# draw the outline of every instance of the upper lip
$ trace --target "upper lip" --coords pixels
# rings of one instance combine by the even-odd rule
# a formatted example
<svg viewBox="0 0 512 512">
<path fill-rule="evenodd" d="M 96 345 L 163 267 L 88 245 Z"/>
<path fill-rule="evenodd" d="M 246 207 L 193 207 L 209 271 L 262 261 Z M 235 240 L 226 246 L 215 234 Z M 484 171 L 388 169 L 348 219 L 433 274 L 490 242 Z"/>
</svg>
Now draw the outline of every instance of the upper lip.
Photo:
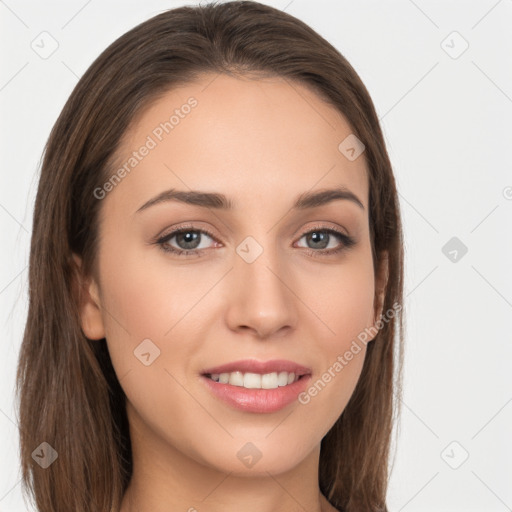
<svg viewBox="0 0 512 512">
<path fill-rule="evenodd" d="M 261 374 L 265 374 L 275 372 L 282 372 L 295 373 L 296 376 L 311 374 L 311 369 L 304 366 L 288 360 L 276 360 L 260 361 L 252 359 L 245 359 L 231 362 L 204 370 L 201 374 L 206 375 L 225 373 L 230 373 L 235 371 L 239 371 L 243 373 L 248 372 Z"/>
</svg>

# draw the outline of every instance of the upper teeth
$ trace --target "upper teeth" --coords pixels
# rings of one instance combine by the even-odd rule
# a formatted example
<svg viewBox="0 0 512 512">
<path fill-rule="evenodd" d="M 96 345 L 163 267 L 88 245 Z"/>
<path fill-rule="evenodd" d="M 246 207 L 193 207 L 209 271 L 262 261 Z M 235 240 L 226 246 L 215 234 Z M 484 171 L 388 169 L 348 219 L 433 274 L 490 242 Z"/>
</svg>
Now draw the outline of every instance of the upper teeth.
<svg viewBox="0 0 512 512">
<path fill-rule="evenodd" d="M 279 373 L 275 372 L 265 374 L 249 373 L 243 373 L 239 371 L 229 373 L 211 374 L 210 378 L 217 382 L 238 386 L 250 389 L 274 389 L 280 386 L 285 386 L 298 380 L 299 376 L 296 376 L 294 372 L 289 373 L 284 371 Z"/>
</svg>

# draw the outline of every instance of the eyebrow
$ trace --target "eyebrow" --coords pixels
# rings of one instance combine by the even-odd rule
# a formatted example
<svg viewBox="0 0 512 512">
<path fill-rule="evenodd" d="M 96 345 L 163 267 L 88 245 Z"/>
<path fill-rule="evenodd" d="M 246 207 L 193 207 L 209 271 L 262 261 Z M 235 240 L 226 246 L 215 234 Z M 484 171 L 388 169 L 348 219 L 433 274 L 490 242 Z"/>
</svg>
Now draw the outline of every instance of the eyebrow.
<svg viewBox="0 0 512 512">
<path fill-rule="evenodd" d="M 159 194 L 146 202 L 138 209 L 136 213 L 143 211 L 154 205 L 170 201 L 175 201 L 191 205 L 207 208 L 212 208 L 222 210 L 232 210 L 236 207 L 233 202 L 223 194 L 218 193 L 195 191 L 182 191 L 174 189 L 169 189 Z M 336 200 L 347 200 L 356 204 L 364 211 L 364 206 L 360 199 L 352 192 L 344 187 L 332 189 L 324 189 L 319 191 L 305 192 L 299 195 L 291 209 L 304 210 L 322 206 Z"/>
</svg>

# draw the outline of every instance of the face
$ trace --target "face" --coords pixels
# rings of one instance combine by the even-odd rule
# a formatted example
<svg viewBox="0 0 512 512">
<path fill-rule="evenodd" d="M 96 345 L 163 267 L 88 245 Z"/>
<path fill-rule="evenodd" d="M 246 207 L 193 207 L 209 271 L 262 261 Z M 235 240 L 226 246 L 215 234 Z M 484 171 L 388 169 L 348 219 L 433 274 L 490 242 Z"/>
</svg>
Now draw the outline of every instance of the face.
<svg viewBox="0 0 512 512">
<path fill-rule="evenodd" d="M 224 472 L 260 474 L 286 471 L 296 466 L 315 450 L 344 409 L 358 381 L 366 353 L 365 343 L 349 360 L 345 355 L 359 334 L 374 325 L 375 283 L 369 232 L 367 167 L 363 156 L 349 160 L 337 147 L 353 132 L 344 117 L 305 87 L 276 78 L 252 80 L 206 74 L 201 80 L 171 91 L 147 108 L 124 138 L 118 154 L 117 178 L 96 192 L 101 203 L 98 277 L 89 283 L 90 301 L 82 307 L 82 328 L 90 339 L 106 338 L 114 369 L 125 392 L 131 432 L 139 447 L 157 457 L 178 456 Z M 297 206 L 297 199 L 329 189 L 343 189 L 349 193 Z M 200 196 L 171 198 L 160 194 L 170 191 L 222 194 L 229 208 L 217 197 Z M 248 455 L 259 458 L 253 468 L 244 462 Z M 234 361 L 231 371 L 210 371 Z M 270 365 L 242 366 L 241 359 Z"/>
</svg>

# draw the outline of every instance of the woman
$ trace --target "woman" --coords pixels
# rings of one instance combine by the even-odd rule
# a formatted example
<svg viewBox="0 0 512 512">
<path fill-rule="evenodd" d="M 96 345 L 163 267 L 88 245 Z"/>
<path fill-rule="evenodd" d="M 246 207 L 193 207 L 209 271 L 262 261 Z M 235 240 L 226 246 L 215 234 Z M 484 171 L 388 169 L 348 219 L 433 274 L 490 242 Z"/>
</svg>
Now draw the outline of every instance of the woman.
<svg viewBox="0 0 512 512">
<path fill-rule="evenodd" d="M 365 86 L 342 55 L 304 23 L 279 10 L 251 1 L 171 9 L 131 29 L 102 53 L 79 81 L 54 127 L 46 146 L 35 207 L 30 260 L 30 304 L 18 370 L 23 480 L 41 512 L 98 511 L 240 510 L 385 511 L 394 395 L 401 396 L 403 241 L 395 182 L 375 110 Z"/>
</svg>

